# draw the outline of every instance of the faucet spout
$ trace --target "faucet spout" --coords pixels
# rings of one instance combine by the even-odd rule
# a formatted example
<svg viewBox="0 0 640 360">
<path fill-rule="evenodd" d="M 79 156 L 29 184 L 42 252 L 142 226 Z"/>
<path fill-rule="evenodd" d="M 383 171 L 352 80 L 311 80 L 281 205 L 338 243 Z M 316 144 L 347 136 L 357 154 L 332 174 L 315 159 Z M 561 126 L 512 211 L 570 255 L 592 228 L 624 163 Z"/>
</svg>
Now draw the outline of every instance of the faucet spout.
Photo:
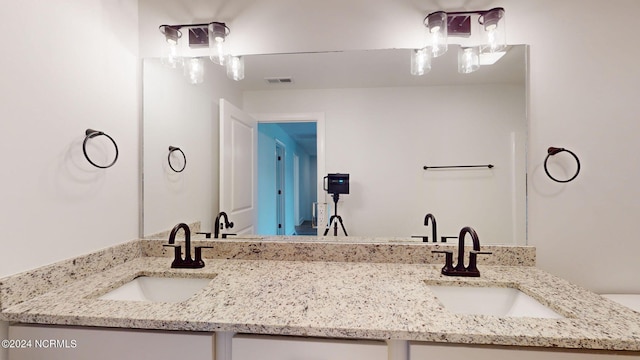
<svg viewBox="0 0 640 360">
<path fill-rule="evenodd" d="M 175 226 L 170 233 L 168 243 L 171 244 L 175 244 L 175 239 L 177 234 L 180 229 L 184 230 L 185 236 L 185 257 L 183 261 L 187 262 L 188 261 L 192 261 L 190 248 L 191 246 L 190 233 L 190 229 L 188 225 L 184 223 L 180 223 Z"/>
<path fill-rule="evenodd" d="M 428 226 L 429 224 L 429 220 L 431 220 L 432 228 L 432 242 L 437 242 L 437 226 L 435 216 L 430 213 L 427 213 L 424 219 L 424 226 Z"/>
<path fill-rule="evenodd" d="M 480 251 L 480 245 L 479 238 L 476 231 L 470 227 L 464 227 L 460 232 L 458 239 L 458 254 L 457 263 L 455 267 L 455 271 L 466 271 L 464 264 L 464 257 L 465 237 L 467 233 L 471 236 L 473 245 L 473 250 Z"/>
</svg>

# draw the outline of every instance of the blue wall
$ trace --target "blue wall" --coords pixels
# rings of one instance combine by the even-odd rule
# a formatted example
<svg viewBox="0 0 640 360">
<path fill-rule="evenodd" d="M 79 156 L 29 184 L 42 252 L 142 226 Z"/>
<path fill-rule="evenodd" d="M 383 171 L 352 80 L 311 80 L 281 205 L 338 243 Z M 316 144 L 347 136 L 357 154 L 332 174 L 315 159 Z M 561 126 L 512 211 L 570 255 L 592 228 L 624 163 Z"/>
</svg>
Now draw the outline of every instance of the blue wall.
<svg viewBox="0 0 640 360">
<path fill-rule="evenodd" d="M 264 235 L 277 235 L 276 192 L 276 177 L 275 164 L 276 160 L 275 153 L 276 140 L 283 144 L 285 148 L 285 206 L 286 210 L 285 217 L 285 234 L 290 235 L 294 234 L 299 219 L 294 219 L 294 182 L 293 163 L 294 153 L 299 156 L 300 178 L 300 216 L 305 220 L 311 220 L 311 205 L 316 196 L 315 185 L 315 167 L 315 158 L 310 156 L 302 148 L 298 147 L 295 141 L 275 123 L 258 123 L 258 217 L 256 233 Z"/>
</svg>

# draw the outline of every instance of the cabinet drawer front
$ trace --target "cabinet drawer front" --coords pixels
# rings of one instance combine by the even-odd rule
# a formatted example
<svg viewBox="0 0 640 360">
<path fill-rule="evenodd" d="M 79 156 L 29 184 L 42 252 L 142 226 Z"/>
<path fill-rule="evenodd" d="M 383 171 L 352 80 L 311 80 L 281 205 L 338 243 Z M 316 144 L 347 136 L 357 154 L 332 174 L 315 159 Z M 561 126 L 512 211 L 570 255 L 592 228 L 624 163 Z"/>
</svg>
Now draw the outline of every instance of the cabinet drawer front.
<svg viewBox="0 0 640 360">
<path fill-rule="evenodd" d="M 388 353 L 386 343 L 381 341 L 353 340 L 341 340 L 291 337 L 238 335 L 232 339 L 232 360 L 360 360 L 387 360 Z"/>
</svg>

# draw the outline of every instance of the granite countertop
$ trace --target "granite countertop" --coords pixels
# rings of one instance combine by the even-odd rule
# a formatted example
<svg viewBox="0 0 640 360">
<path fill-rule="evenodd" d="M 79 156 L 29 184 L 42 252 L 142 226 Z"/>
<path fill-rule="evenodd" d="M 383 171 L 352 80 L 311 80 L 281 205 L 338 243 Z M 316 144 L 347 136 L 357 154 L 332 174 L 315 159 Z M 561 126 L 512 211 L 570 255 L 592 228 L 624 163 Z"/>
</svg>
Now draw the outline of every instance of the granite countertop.
<svg viewBox="0 0 640 360">
<path fill-rule="evenodd" d="M 479 265 L 481 278 L 446 277 L 440 274 L 441 264 L 323 261 L 230 260 L 221 258 L 206 259 L 205 269 L 170 269 L 171 257 L 146 256 L 141 252 L 131 259 L 53 288 L 45 293 L 2 306 L 1 320 L 26 323 L 195 331 L 218 331 L 341 338 L 394 339 L 439 342 L 640 351 L 640 314 L 531 266 L 511 266 Z M 448 312 L 435 297 L 427 284 L 451 284 L 471 283 L 477 285 L 514 285 L 566 317 L 562 319 L 508 318 L 478 315 L 461 315 Z M 209 285 L 188 300 L 178 303 L 159 303 L 103 300 L 96 297 L 142 274 L 149 275 L 193 277 L 213 277 Z"/>
</svg>

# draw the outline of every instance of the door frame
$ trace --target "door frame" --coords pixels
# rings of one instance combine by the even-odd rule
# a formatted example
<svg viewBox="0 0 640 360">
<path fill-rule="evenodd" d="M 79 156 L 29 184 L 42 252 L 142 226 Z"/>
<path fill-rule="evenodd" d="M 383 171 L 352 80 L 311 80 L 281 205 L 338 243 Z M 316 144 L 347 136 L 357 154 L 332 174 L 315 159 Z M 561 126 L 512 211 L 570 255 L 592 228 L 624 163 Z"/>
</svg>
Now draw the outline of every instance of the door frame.
<svg viewBox="0 0 640 360">
<path fill-rule="evenodd" d="M 286 225 L 286 165 L 285 161 L 286 155 L 286 145 L 277 139 L 275 139 L 275 146 L 276 190 L 277 191 L 276 198 L 276 235 L 285 235 Z"/>
<path fill-rule="evenodd" d="M 325 112 L 311 112 L 307 113 L 249 113 L 258 123 L 302 122 L 315 122 L 317 135 L 316 143 L 317 149 L 317 169 L 316 178 L 317 197 L 316 202 L 321 203 L 326 203 L 326 198 L 322 178 L 326 174 L 325 157 Z"/>
<path fill-rule="evenodd" d="M 294 207 L 293 211 L 294 217 L 294 225 L 297 226 L 301 225 L 302 223 L 300 216 L 300 181 L 299 156 L 294 150 L 293 154 L 293 199 Z"/>
</svg>

